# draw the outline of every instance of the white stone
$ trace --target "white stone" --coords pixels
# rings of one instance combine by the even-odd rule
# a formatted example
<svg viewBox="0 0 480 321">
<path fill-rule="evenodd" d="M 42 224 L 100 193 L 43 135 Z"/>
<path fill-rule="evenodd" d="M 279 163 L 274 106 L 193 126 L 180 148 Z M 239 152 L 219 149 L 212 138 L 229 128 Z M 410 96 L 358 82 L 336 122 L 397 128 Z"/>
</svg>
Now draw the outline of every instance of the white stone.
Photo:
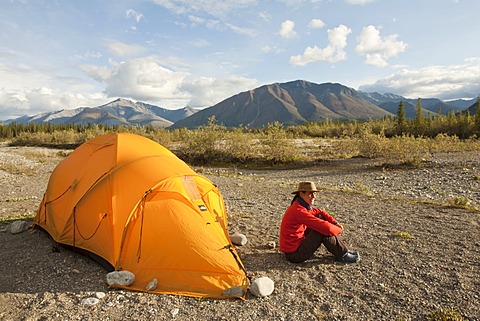
<svg viewBox="0 0 480 321">
<path fill-rule="evenodd" d="M 105 298 L 106 294 L 103 292 L 96 292 L 95 294 L 98 299 L 102 299 Z"/>
<path fill-rule="evenodd" d="M 10 228 L 10 233 L 12 234 L 16 234 L 21 233 L 25 231 L 29 228 L 29 226 L 28 222 L 20 220 L 21 221 L 15 221 L 11 223 Z"/>
<path fill-rule="evenodd" d="M 155 278 L 151 280 L 147 285 L 145 289 L 148 291 L 152 291 L 156 289 L 158 285 L 158 282 L 156 278 Z"/>
<path fill-rule="evenodd" d="M 97 304 L 99 303 L 99 299 L 97 298 L 91 297 L 86 298 L 82 299 L 81 304 L 88 305 L 92 306 Z"/>
<path fill-rule="evenodd" d="M 171 313 L 173 319 L 179 312 L 179 309 L 177 308 L 173 309 L 172 308 Z"/>
<path fill-rule="evenodd" d="M 127 286 L 131 285 L 134 281 L 135 280 L 135 276 L 132 272 L 124 270 L 122 271 L 114 271 L 107 274 L 107 281 L 108 285 L 118 285 Z"/>
<path fill-rule="evenodd" d="M 244 234 L 238 233 L 233 233 L 235 234 L 231 235 L 231 240 L 233 244 L 237 245 L 242 246 L 246 245 L 248 241 L 246 236 Z"/>
<path fill-rule="evenodd" d="M 263 297 L 268 296 L 273 293 L 274 289 L 274 281 L 267 277 L 261 277 L 259 278 L 254 280 L 251 285 L 250 288 L 251 293 L 257 297 Z"/>
</svg>

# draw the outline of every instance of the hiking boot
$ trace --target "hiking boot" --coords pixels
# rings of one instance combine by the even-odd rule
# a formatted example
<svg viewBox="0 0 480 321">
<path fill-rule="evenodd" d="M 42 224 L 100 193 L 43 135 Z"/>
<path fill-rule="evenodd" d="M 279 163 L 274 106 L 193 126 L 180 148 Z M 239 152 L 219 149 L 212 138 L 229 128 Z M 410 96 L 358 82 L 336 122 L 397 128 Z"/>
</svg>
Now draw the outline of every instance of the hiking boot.
<svg viewBox="0 0 480 321">
<path fill-rule="evenodd" d="M 357 254 L 353 254 L 349 252 L 346 252 L 343 256 L 343 257 L 338 260 L 339 262 L 344 263 L 355 263 L 359 261 L 360 259 L 360 257 L 357 252 Z"/>
</svg>

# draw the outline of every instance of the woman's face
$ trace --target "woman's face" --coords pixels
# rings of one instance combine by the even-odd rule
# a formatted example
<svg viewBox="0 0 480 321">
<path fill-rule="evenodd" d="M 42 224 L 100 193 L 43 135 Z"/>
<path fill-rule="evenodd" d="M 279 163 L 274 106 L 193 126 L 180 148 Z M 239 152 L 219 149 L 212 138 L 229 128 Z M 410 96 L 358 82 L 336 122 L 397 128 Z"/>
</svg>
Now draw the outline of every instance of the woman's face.
<svg viewBox="0 0 480 321">
<path fill-rule="evenodd" d="M 310 205 L 313 205 L 314 202 L 316 197 L 316 192 L 300 192 L 300 195 L 302 199 Z"/>
</svg>

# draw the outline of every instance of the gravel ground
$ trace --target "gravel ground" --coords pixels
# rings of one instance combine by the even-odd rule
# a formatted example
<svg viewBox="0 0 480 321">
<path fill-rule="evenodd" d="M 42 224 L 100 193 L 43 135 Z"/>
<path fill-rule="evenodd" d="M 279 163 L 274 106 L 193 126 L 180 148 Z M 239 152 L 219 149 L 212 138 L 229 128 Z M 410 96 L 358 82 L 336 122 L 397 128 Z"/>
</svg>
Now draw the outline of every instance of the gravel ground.
<svg viewBox="0 0 480 321">
<path fill-rule="evenodd" d="M 320 320 L 427 320 L 430 313 L 442 308 L 455 310 L 467 320 L 480 320 L 480 211 L 473 208 L 480 207 L 480 154 L 476 152 L 437 155 L 421 169 L 383 169 L 368 159 L 336 160 L 301 169 L 244 171 L 229 169 L 203 168 L 204 174 L 219 186 L 228 208 L 230 233 L 239 232 L 247 236 L 248 244 L 237 248 L 251 278 L 267 276 L 275 282 L 275 291 L 269 297 L 257 298 L 248 293 L 246 300 L 215 300 L 150 294 L 108 289 L 105 270 L 87 258 L 67 250 L 52 251 L 53 244 L 46 233 L 35 230 L 13 235 L 7 230 L 12 221 L 0 223 L 0 320 Z M 345 227 L 344 237 L 351 248 L 359 251 L 362 259 L 359 263 L 348 265 L 336 263 L 325 249 L 318 250 L 314 258 L 302 264 L 290 264 L 277 249 L 270 246 L 272 241 L 278 244 L 279 225 L 286 207 L 291 203 L 291 193 L 299 180 L 312 180 L 322 189 L 315 204 L 332 213 Z M 0 146 L 0 218 L 6 218 L 35 213 L 46 187 L 50 173 L 65 153 L 41 148 L 17 148 Z M 84 298 L 100 297 L 96 305 L 84 304 Z M 469 203 L 469 209 L 447 205 Z M 413 238 L 398 237 L 399 232 L 409 233 Z"/>
</svg>

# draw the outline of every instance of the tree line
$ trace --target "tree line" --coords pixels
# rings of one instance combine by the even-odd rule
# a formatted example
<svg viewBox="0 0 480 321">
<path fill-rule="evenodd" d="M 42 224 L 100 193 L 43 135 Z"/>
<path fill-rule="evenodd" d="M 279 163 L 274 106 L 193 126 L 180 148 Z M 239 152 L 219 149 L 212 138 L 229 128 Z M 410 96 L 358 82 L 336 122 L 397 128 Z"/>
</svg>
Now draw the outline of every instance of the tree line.
<svg viewBox="0 0 480 321">
<path fill-rule="evenodd" d="M 403 136 L 426 137 L 433 138 L 440 134 L 457 137 L 463 139 L 480 137 L 480 96 L 477 101 L 474 115 L 471 115 L 468 109 L 463 112 L 450 111 L 446 116 L 439 113 L 424 115 L 420 98 L 417 103 L 417 112 L 415 118 L 406 118 L 403 100 L 399 103 L 397 115 L 368 121 L 338 121 L 326 119 L 325 121 L 298 125 L 287 126 L 277 123 L 270 124 L 264 128 L 258 129 L 243 127 L 232 129 L 216 123 L 215 117 L 211 118 L 209 124 L 196 129 L 176 129 L 172 130 L 150 126 L 135 126 L 91 124 L 75 124 L 29 123 L 25 124 L 14 122 L 0 125 L 0 140 L 24 141 L 30 135 L 34 134 L 39 135 L 40 139 L 50 137 L 55 134 L 59 140 L 62 132 L 71 138 L 76 137 L 70 144 L 81 144 L 85 140 L 100 134 L 111 132 L 132 132 L 148 136 L 171 140 L 180 140 L 188 136 L 189 131 L 204 131 L 213 130 L 218 133 L 220 131 L 230 131 L 234 130 L 255 135 L 267 134 L 272 127 L 283 130 L 289 138 L 315 137 L 332 138 L 352 137 L 364 130 L 366 123 L 372 134 L 381 134 L 387 137 Z"/>
</svg>

